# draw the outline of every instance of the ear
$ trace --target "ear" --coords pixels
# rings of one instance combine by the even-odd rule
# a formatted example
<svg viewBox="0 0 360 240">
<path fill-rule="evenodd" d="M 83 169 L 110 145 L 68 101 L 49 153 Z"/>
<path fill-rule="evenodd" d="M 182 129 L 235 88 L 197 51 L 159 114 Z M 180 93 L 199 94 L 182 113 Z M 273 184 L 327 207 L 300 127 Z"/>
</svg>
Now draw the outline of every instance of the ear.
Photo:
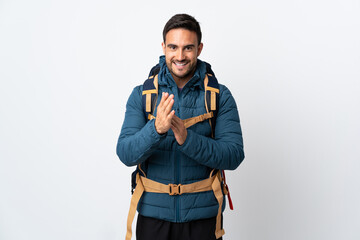
<svg viewBox="0 0 360 240">
<path fill-rule="evenodd" d="M 197 57 L 201 54 L 203 47 L 203 43 L 200 43 L 198 47 Z"/>
<path fill-rule="evenodd" d="M 162 42 L 161 46 L 162 45 L 163 52 L 165 55 L 166 46 L 164 42 Z"/>
</svg>

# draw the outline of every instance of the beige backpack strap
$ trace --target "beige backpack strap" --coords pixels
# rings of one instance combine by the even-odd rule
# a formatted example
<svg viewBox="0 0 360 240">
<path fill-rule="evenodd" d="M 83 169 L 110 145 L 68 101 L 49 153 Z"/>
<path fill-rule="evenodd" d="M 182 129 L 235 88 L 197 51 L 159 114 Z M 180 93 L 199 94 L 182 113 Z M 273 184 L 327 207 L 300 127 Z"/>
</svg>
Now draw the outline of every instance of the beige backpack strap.
<svg viewBox="0 0 360 240">
<path fill-rule="evenodd" d="M 210 191 L 213 189 L 212 186 L 213 181 L 215 181 L 216 177 L 216 175 L 213 176 L 208 178 L 200 181 L 189 184 L 166 184 L 160 183 L 150 179 L 140 176 L 141 181 L 143 185 L 144 189 L 145 192 L 160 193 L 166 193 L 170 195 L 180 195 L 186 193 L 194 193 L 199 192 Z"/>
<path fill-rule="evenodd" d="M 153 111 L 156 105 L 156 101 L 154 102 L 154 106 L 150 105 L 152 104 L 152 94 L 156 94 L 156 100 L 158 96 L 158 75 L 155 75 L 153 83 L 155 87 L 155 89 L 145 90 L 142 93 L 142 95 L 146 95 L 146 103 L 145 108 L 146 106 L 146 112 L 149 113 L 153 112 L 152 111 L 153 108 Z M 153 78 L 153 76 L 152 75 L 149 79 Z M 149 114 L 150 117 L 151 114 Z"/>
<path fill-rule="evenodd" d="M 185 126 L 185 128 L 191 127 L 192 126 L 199 122 L 201 122 L 207 119 L 209 119 L 213 117 L 213 113 L 211 112 L 207 112 L 209 113 L 205 113 L 205 114 L 190 118 L 182 120 Z"/>
<path fill-rule="evenodd" d="M 206 73 L 204 80 L 205 95 L 204 93 L 205 101 L 205 105 L 207 113 L 209 113 L 209 109 L 208 108 L 206 92 L 208 87 L 208 80 L 209 82 L 208 77 L 208 76 Z"/>
<path fill-rule="evenodd" d="M 209 119 L 213 117 L 213 112 L 208 112 L 210 113 L 207 113 L 194 117 L 182 120 L 185 126 L 185 128 L 188 128 L 194 125 L 199 122 L 201 122 L 207 119 Z M 149 120 L 156 119 L 154 118 L 156 117 L 151 114 L 148 115 L 148 120 Z"/>
<path fill-rule="evenodd" d="M 208 76 L 206 73 L 204 81 L 205 94 L 204 95 L 205 100 L 205 104 L 206 112 L 209 113 L 209 111 L 207 101 L 207 95 L 206 91 L 207 91 L 209 79 L 208 81 Z M 213 127 L 210 119 L 209 118 L 209 123 L 211 128 L 212 130 L 213 129 Z M 214 136 L 213 130 L 212 131 L 212 139 Z"/>
<path fill-rule="evenodd" d="M 137 185 L 131 199 L 130 207 L 127 220 L 127 227 L 126 240 L 131 240 L 132 234 L 132 224 L 137 208 L 138 203 L 144 191 L 144 187 L 139 177 L 139 173 L 137 173 L 136 178 Z"/>
<path fill-rule="evenodd" d="M 216 109 L 216 93 L 220 94 L 219 93 L 219 89 L 208 86 L 208 82 L 209 82 L 207 73 L 204 80 L 205 94 L 205 103 L 207 111 L 208 112 L 209 110 L 207 106 L 208 106 L 207 101 L 207 96 L 206 98 L 207 93 L 205 92 L 210 91 L 210 111 L 215 111 Z"/>
<path fill-rule="evenodd" d="M 216 219 L 216 227 L 215 231 L 216 239 L 217 239 L 223 236 L 225 233 L 224 229 L 221 228 L 221 218 L 223 199 L 223 195 L 221 187 L 221 182 L 220 170 L 216 175 L 216 177 L 213 182 L 212 184 L 212 188 L 215 196 L 217 200 L 219 205 L 218 212 Z"/>
<path fill-rule="evenodd" d="M 224 235 L 224 231 L 221 227 L 221 215 L 222 211 L 223 195 L 221 187 L 221 176 L 219 172 L 213 176 L 211 176 L 214 170 L 211 173 L 209 178 L 196 182 L 188 184 L 163 184 L 139 175 L 138 172 L 136 176 L 136 181 L 137 185 L 131 199 L 130 209 L 129 210 L 127 222 L 127 227 L 126 240 L 131 240 L 132 234 L 132 225 L 137 208 L 138 203 L 144 191 L 146 192 L 159 193 L 165 193 L 171 195 L 180 195 L 184 193 L 192 193 L 209 191 L 213 191 L 219 205 L 218 213 L 216 219 L 216 229 L 215 234 L 217 239 Z"/>
</svg>

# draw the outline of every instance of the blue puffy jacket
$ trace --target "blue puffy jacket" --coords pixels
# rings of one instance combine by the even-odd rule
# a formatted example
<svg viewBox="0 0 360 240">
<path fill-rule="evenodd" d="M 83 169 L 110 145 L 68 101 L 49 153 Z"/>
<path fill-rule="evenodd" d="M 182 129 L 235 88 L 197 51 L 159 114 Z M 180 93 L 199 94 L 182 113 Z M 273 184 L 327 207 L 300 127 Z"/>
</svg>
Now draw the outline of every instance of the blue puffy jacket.
<svg viewBox="0 0 360 240">
<path fill-rule="evenodd" d="M 178 145 L 171 129 L 165 135 L 159 135 L 155 129 L 154 120 L 147 121 L 142 105 L 142 85 L 135 87 L 127 102 L 125 117 L 117 145 L 117 153 L 121 161 L 128 166 L 134 166 L 141 163 L 143 169 L 146 173 L 148 178 L 165 184 L 187 184 L 208 178 L 212 169 L 228 169 L 233 170 L 237 168 L 244 158 L 242 134 L 239 117 L 235 101 L 230 92 L 225 86 L 220 84 L 219 107 L 216 120 L 215 139 L 211 139 L 211 129 L 209 121 L 200 122 L 188 128 L 187 138 L 183 145 Z M 212 191 L 193 193 L 171 196 L 167 194 L 144 192 L 138 206 L 139 213 L 146 216 L 173 222 L 186 222 L 194 220 L 215 217 L 218 211 L 218 203 Z M 174 95 L 174 106 L 175 114 L 182 119 L 186 119 L 206 113 L 204 97 L 204 86 L 203 81 L 206 71 L 206 64 L 198 59 L 197 68 L 194 75 L 180 92 L 166 65 L 164 56 L 160 56 L 160 69 L 158 81 L 160 97 L 163 91 Z M 156 103 L 160 102 L 159 96 Z M 154 114 L 156 118 L 156 109 Z"/>
</svg>

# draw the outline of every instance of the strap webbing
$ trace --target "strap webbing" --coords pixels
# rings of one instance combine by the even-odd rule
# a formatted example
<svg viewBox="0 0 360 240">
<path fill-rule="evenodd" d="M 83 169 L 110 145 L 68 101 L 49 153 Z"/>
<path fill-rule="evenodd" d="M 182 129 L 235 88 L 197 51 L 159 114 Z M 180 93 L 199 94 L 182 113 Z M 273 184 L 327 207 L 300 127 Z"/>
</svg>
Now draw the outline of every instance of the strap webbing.
<svg viewBox="0 0 360 240">
<path fill-rule="evenodd" d="M 216 177 L 212 184 L 212 188 L 215 196 L 218 202 L 219 207 L 218 208 L 218 213 L 216 219 L 216 227 L 215 231 L 216 239 L 217 239 L 223 236 L 225 233 L 224 229 L 221 228 L 221 216 L 223 200 L 223 194 L 221 188 L 221 184 L 219 179 L 220 178 Z"/>
<path fill-rule="evenodd" d="M 187 128 L 191 126 L 197 124 L 195 123 L 201 122 L 207 119 L 209 119 L 213 117 L 213 113 L 211 112 L 209 113 L 205 113 L 205 114 L 190 118 L 182 120 L 185 126 L 185 128 Z"/>
<path fill-rule="evenodd" d="M 149 89 L 145 90 L 142 91 L 142 95 L 146 95 L 145 105 L 145 109 L 146 113 L 150 113 L 154 112 L 154 111 L 156 104 L 158 92 L 158 75 L 156 75 L 152 83 L 154 88 Z M 148 79 L 152 79 L 154 77 L 152 76 Z"/>
<path fill-rule="evenodd" d="M 209 83 L 208 75 L 205 75 L 204 83 L 205 91 L 204 98 L 205 96 L 205 104 L 206 112 L 208 113 L 210 112 L 208 108 L 207 97 L 207 91 L 206 93 L 208 86 L 208 81 Z M 214 135 L 212 123 L 210 119 L 209 118 L 209 123 L 212 131 L 211 134 L 212 138 L 214 138 Z"/>
<path fill-rule="evenodd" d="M 151 112 L 151 93 L 147 93 L 149 94 L 146 94 L 146 112 Z"/>
<path fill-rule="evenodd" d="M 213 91 L 211 91 L 211 111 L 215 111 L 216 109 L 216 93 Z"/>
<path fill-rule="evenodd" d="M 141 181 L 139 181 L 139 173 L 137 173 L 136 177 L 137 185 L 131 199 L 131 202 L 127 220 L 127 227 L 126 240 L 131 240 L 132 234 L 132 224 L 136 211 L 138 203 L 144 191 L 144 186 L 143 186 Z"/>
<path fill-rule="evenodd" d="M 206 101 L 207 96 L 207 92 L 209 91 L 210 97 L 210 111 L 216 111 L 216 93 L 219 94 L 219 89 L 217 88 L 212 87 L 208 86 L 209 82 L 209 80 L 208 75 L 206 75 L 204 80 L 205 92 L 205 102 L 207 106 L 207 99 Z M 206 110 L 209 111 L 209 109 Z"/>
<path fill-rule="evenodd" d="M 194 117 L 182 120 L 185 126 L 185 128 L 188 128 L 194 125 L 199 122 L 201 122 L 205 120 L 209 119 L 213 117 L 213 112 L 208 112 L 210 113 L 207 113 Z M 148 117 L 149 121 L 150 120 L 157 118 L 151 114 L 149 114 Z"/>
<path fill-rule="evenodd" d="M 184 184 L 186 185 L 178 184 L 168 184 L 168 185 L 160 183 L 144 177 L 140 176 L 140 178 L 144 187 L 145 192 L 160 193 L 166 193 L 170 195 L 180 195 L 184 193 L 194 193 L 198 192 L 211 191 L 212 189 L 212 184 L 217 175 L 215 175 L 210 178 L 205 179 L 201 181 L 195 182 L 191 184 Z"/>
<path fill-rule="evenodd" d="M 219 205 L 218 212 L 216 219 L 216 225 L 215 234 L 217 239 L 224 235 L 225 233 L 223 229 L 221 229 L 221 216 L 223 200 L 223 194 L 221 188 L 221 182 L 222 180 L 220 170 L 216 175 L 200 181 L 189 184 L 181 185 L 183 184 L 163 184 L 141 176 L 137 173 L 136 177 L 137 185 L 131 199 L 130 209 L 129 210 L 127 222 L 127 229 L 126 240 L 131 240 L 132 234 L 132 224 L 136 211 L 138 203 L 144 191 L 148 192 L 159 193 L 166 193 L 170 195 L 180 195 L 184 193 L 192 193 L 208 191 L 213 190 L 215 196 L 217 200 Z"/>
</svg>

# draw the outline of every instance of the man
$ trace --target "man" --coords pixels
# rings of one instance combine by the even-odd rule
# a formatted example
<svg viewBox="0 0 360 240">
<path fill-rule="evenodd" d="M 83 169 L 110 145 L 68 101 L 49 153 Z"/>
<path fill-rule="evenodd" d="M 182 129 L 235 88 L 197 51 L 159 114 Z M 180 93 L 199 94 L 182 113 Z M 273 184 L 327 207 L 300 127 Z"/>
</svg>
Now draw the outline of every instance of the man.
<svg viewBox="0 0 360 240">
<path fill-rule="evenodd" d="M 219 170 L 228 169 L 233 170 L 237 168 L 244 158 L 242 135 L 238 113 L 235 101 L 230 92 L 225 86 L 219 84 L 218 109 L 216 116 L 216 123 L 214 131 L 208 120 L 198 122 L 190 127 L 186 128 L 183 120 L 201 115 L 207 112 L 205 101 L 204 79 L 211 75 L 212 71 L 209 64 L 197 59 L 203 48 L 199 23 L 192 17 L 186 14 L 177 14 L 170 19 L 164 27 L 162 48 L 165 56 L 161 56 L 159 64 L 160 68 L 157 76 L 158 86 L 158 96 L 154 113 L 155 118 L 148 120 L 143 109 L 143 85 L 135 87 L 127 103 L 125 117 L 117 147 L 117 153 L 121 161 L 128 166 L 139 165 L 139 173 L 137 177 L 137 185 L 132 201 L 133 206 L 129 213 L 127 239 L 131 239 L 131 224 L 136 205 L 139 213 L 137 223 L 136 236 L 138 240 L 194 240 L 210 240 L 221 239 L 224 232 L 221 228 L 221 213 L 224 209 L 223 194 L 220 185 L 221 175 Z M 200 182 L 207 187 L 193 187 Z M 210 184 L 204 182 L 212 180 Z M 137 205 L 136 198 L 140 199 Z"/>
</svg>

